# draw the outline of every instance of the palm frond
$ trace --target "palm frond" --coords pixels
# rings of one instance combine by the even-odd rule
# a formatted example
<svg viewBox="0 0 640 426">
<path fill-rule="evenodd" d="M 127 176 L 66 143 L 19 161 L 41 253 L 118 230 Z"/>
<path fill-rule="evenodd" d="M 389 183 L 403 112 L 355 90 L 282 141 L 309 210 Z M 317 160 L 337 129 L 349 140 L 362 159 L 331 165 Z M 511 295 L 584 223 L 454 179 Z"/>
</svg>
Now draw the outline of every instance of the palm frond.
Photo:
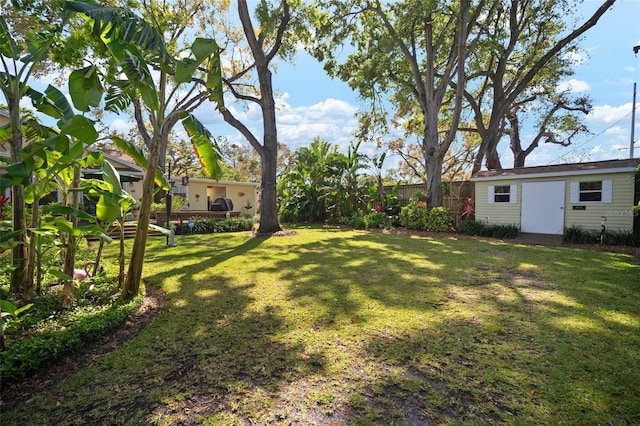
<svg viewBox="0 0 640 426">
<path fill-rule="evenodd" d="M 136 92 L 131 81 L 127 80 L 115 80 L 109 87 L 105 96 L 105 110 L 112 112 L 119 112 L 127 110 L 128 106 L 132 103 L 136 96 Z"/>
<path fill-rule="evenodd" d="M 128 9 L 113 7 L 107 7 L 80 1 L 66 1 L 66 8 L 83 14 L 93 20 L 93 33 L 103 39 L 106 44 L 115 41 L 122 45 L 129 44 L 137 46 L 142 50 L 149 52 L 154 52 L 165 62 L 169 62 L 173 59 L 166 51 L 163 35 L 143 19 Z"/>
</svg>

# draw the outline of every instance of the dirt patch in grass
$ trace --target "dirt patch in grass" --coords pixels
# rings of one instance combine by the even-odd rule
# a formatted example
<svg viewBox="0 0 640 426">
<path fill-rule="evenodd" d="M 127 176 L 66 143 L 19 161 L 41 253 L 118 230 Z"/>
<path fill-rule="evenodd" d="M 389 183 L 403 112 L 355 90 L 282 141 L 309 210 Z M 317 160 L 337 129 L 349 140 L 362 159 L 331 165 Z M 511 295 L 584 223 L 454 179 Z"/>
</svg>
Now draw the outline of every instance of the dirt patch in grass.
<svg viewBox="0 0 640 426">
<path fill-rule="evenodd" d="M 297 235 L 297 232 L 293 230 L 282 230 L 277 232 L 269 233 L 259 233 L 256 231 L 251 232 L 250 235 L 253 237 L 277 237 L 292 236 Z"/>
<path fill-rule="evenodd" d="M 37 372 L 12 386 L 8 386 L 3 390 L 0 400 L 0 407 L 2 412 L 12 408 L 30 399 L 44 390 L 57 384 L 78 371 L 94 366 L 100 358 L 114 351 L 126 342 L 139 334 L 142 330 L 156 319 L 164 309 L 166 302 L 166 295 L 159 289 L 147 283 L 145 297 L 142 304 L 135 313 L 128 318 L 115 330 L 93 342 L 88 343 L 78 350 L 47 366 L 42 368 Z"/>
</svg>

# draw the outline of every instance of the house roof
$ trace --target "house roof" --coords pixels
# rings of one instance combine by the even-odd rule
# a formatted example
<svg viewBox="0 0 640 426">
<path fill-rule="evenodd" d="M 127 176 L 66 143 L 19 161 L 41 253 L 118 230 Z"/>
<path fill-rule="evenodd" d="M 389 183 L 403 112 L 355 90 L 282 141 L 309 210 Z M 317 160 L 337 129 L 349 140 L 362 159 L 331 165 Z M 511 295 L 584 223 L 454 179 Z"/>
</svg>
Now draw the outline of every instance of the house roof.
<svg viewBox="0 0 640 426">
<path fill-rule="evenodd" d="M 218 180 L 206 178 L 190 178 L 189 181 L 192 182 L 198 182 L 202 183 L 203 182 L 216 184 L 221 185 L 233 185 L 252 186 L 259 187 L 261 183 L 251 182 L 242 182 L 232 181 Z"/>
<path fill-rule="evenodd" d="M 103 156 L 107 159 L 111 161 L 115 162 L 121 165 L 134 171 L 142 173 L 143 172 L 143 168 L 137 165 L 134 159 L 128 155 L 120 151 L 116 150 L 102 150 Z"/>
<path fill-rule="evenodd" d="M 553 165 L 530 167 L 481 171 L 473 175 L 471 181 L 527 178 L 541 177 L 564 176 L 607 173 L 635 172 L 640 164 L 640 160 L 636 159 L 625 159 L 623 160 L 611 160 L 592 162 Z"/>
</svg>

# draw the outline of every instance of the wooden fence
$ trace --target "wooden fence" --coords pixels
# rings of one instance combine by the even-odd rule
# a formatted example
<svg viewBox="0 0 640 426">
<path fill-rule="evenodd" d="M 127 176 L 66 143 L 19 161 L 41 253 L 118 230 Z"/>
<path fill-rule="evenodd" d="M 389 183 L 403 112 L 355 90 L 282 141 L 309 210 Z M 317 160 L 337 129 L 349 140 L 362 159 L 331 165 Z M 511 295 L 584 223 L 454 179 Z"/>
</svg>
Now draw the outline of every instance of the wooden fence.
<svg viewBox="0 0 640 426">
<path fill-rule="evenodd" d="M 475 195 L 475 190 L 474 183 L 469 181 L 456 181 L 452 182 L 443 182 L 443 206 L 448 208 L 455 216 L 459 216 L 465 205 L 468 197 L 473 200 Z M 424 184 L 411 184 L 409 185 L 400 185 L 398 188 L 398 195 L 401 205 L 406 205 L 414 194 L 418 192 L 426 193 L 426 188 Z M 393 187 L 389 186 L 384 186 L 385 193 L 391 193 Z"/>
</svg>

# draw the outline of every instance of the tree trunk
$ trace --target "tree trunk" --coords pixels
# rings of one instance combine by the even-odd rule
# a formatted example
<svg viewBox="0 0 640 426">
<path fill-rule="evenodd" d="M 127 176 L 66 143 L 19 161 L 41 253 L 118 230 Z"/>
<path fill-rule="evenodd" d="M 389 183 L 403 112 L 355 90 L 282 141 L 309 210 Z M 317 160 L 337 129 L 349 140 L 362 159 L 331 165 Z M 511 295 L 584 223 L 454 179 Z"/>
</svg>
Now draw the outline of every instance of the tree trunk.
<svg viewBox="0 0 640 426">
<path fill-rule="evenodd" d="M 440 154 L 440 145 L 438 130 L 438 117 L 439 103 L 434 102 L 433 85 L 428 87 L 429 95 L 425 103 L 428 107 L 423 111 L 425 122 L 425 126 L 423 140 L 423 153 L 425 162 L 427 185 L 427 208 L 431 209 L 442 205 L 442 157 Z M 448 150 L 448 144 L 444 150 Z"/>
<path fill-rule="evenodd" d="M 119 251 L 118 262 L 119 266 L 118 283 L 118 287 L 122 289 L 124 288 L 125 278 L 125 248 L 124 239 L 125 235 L 124 230 L 124 220 L 120 218 L 118 219 L 119 229 L 119 234 L 120 238 L 119 243 Z"/>
<path fill-rule="evenodd" d="M 27 276 L 27 266 L 28 250 L 26 238 L 26 232 L 25 197 L 23 185 L 14 185 L 11 190 L 12 196 L 12 230 L 16 231 L 20 230 L 25 231 L 13 238 L 15 245 L 12 250 L 12 268 L 10 286 L 10 292 L 25 299 L 29 299 L 31 290 L 33 287 L 33 277 Z M 21 161 L 20 152 L 23 147 L 23 142 L 18 101 L 12 102 L 8 99 L 12 135 L 11 144 L 11 161 L 14 163 Z"/>
<path fill-rule="evenodd" d="M 2 314 L 1 308 L 0 311 L 0 352 L 4 351 L 5 349 L 4 335 L 3 322 L 1 312 Z"/>
<path fill-rule="evenodd" d="M 278 206 L 276 192 L 276 170 L 278 158 L 277 136 L 275 123 L 275 108 L 273 108 L 273 121 L 269 124 L 267 118 L 267 113 L 263 113 L 265 123 L 264 128 L 265 132 L 264 139 L 264 145 L 262 161 L 262 193 L 261 200 L 262 204 L 260 212 L 260 225 L 257 232 L 261 233 L 270 234 L 281 230 L 278 218 Z"/>
<path fill-rule="evenodd" d="M 78 242 L 76 236 L 71 233 L 68 235 L 67 246 L 64 262 L 64 272 L 72 277 L 75 266 L 76 255 Z M 79 209 L 79 192 L 70 191 L 67 197 L 71 197 L 71 200 L 67 200 L 67 204 L 74 209 Z M 76 189 L 80 187 L 80 180 L 81 172 L 80 168 L 76 166 L 74 169 L 73 179 L 71 183 L 71 189 Z M 77 228 L 79 223 L 78 217 L 75 215 L 71 215 L 67 218 L 72 224 L 72 228 Z"/>
<path fill-rule="evenodd" d="M 150 212 L 153 199 L 153 195 L 155 180 L 155 173 L 158 163 L 158 155 L 160 142 L 160 138 L 156 136 L 153 139 L 149 147 L 148 165 L 143 182 L 143 195 L 140 201 L 140 216 L 132 250 L 128 271 L 122 293 L 123 299 L 129 299 L 135 297 L 139 292 L 146 246 L 146 242 L 150 220 Z"/>
<path fill-rule="evenodd" d="M 521 168 L 525 167 L 526 153 L 522 150 L 517 151 L 519 152 L 514 151 L 514 168 Z"/>
<path fill-rule="evenodd" d="M 486 165 L 488 170 L 502 170 L 502 168 L 499 156 L 497 150 L 497 146 L 495 146 L 491 148 L 493 149 L 488 150 L 486 156 Z"/>
<path fill-rule="evenodd" d="M 426 170 L 427 182 L 427 206 L 429 209 L 441 206 L 442 204 L 442 166 L 443 162 L 441 157 L 437 153 L 437 149 L 434 153 L 430 154 L 431 150 L 427 152 Z"/>
<path fill-rule="evenodd" d="M 27 277 L 31 277 L 31 286 L 33 290 L 34 277 L 36 276 L 36 262 L 41 262 L 41 259 L 36 258 L 38 243 L 40 236 L 36 233 L 29 231 L 29 246 L 27 259 L 26 274 Z M 30 228 L 35 229 L 39 227 L 39 197 L 35 195 L 31 210 L 31 221 Z M 35 292 L 39 294 L 41 291 L 41 284 L 39 278 L 36 282 L 36 288 Z"/>
<path fill-rule="evenodd" d="M 263 139 L 262 178 L 262 205 L 260 223 L 258 233 L 273 233 L 281 230 L 278 218 L 278 212 L 276 186 L 277 162 L 277 134 L 275 101 L 273 96 L 272 75 L 268 67 L 268 62 L 262 64 L 258 69 L 260 87 L 262 96 L 261 101 L 264 134 Z"/>
</svg>

